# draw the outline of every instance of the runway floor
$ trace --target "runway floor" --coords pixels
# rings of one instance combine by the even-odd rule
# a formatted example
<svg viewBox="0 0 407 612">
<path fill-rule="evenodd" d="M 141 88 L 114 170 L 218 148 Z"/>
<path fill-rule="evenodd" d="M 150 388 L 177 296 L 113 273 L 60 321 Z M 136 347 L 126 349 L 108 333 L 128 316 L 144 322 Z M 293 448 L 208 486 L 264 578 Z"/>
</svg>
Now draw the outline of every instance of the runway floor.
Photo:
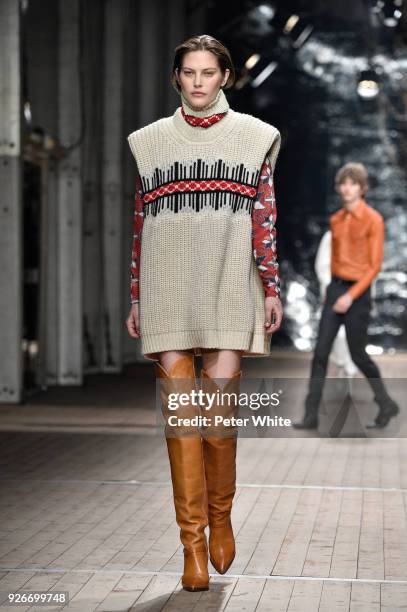
<svg viewBox="0 0 407 612">
<path fill-rule="evenodd" d="M 4 604 L 7 591 L 69 591 L 70 604 L 65 609 L 81 611 L 235 611 L 366 612 L 407 610 L 407 446 L 405 437 L 322 438 L 309 433 L 301 437 L 239 438 L 237 490 L 232 515 L 237 547 L 235 562 L 223 577 L 211 567 L 210 591 L 190 594 L 181 588 L 183 554 L 174 512 L 168 460 L 164 438 L 153 433 L 154 415 L 151 399 L 154 383 L 151 364 L 128 367 L 122 376 L 91 376 L 84 388 L 48 389 L 21 406 L 0 407 L 1 514 L 0 531 L 0 611 L 13 609 Z M 272 365 L 274 376 L 307 376 L 310 356 L 280 352 L 268 360 L 247 359 L 244 363 L 245 376 L 267 376 Z M 401 377 L 407 359 L 400 355 L 376 358 L 385 377 Z M 58 610 L 63 608 L 26 606 L 18 610 Z"/>
</svg>

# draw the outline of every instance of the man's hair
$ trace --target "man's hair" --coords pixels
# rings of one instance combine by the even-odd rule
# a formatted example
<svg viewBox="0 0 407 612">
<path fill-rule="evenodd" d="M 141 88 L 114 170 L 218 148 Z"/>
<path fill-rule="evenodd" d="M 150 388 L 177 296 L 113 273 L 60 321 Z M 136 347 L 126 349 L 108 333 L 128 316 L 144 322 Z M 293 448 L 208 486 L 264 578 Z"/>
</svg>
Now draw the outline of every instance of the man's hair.
<svg viewBox="0 0 407 612">
<path fill-rule="evenodd" d="M 364 195 L 367 191 L 369 186 L 368 183 L 368 173 L 365 167 L 362 163 L 352 162 L 348 162 L 337 171 L 335 177 L 335 184 L 336 188 L 348 178 L 349 178 L 358 183 L 361 187 Z"/>
</svg>

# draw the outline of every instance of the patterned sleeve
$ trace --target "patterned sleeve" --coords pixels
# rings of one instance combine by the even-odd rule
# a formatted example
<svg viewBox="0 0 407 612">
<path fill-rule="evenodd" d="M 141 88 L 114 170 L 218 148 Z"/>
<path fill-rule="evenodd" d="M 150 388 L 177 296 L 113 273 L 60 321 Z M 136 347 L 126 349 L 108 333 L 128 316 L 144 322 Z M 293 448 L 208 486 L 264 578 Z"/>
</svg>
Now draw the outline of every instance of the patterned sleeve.
<svg viewBox="0 0 407 612">
<path fill-rule="evenodd" d="M 143 222 L 144 220 L 143 203 L 141 181 L 139 174 L 136 175 L 135 195 L 135 202 L 133 224 L 132 251 L 131 256 L 130 279 L 131 288 L 130 292 L 131 304 L 139 303 L 139 280 L 140 264 L 141 242 Z"/>
<path fill-rule="evenodd" d="M 259 183 L 256 198 L 252 212 L 252 242 L 253 252 L 257 267 L 262 280 L 265 292 L 265 297 L 280 297 L 280 288 L 279 265 L 277 261 L 276 227 L 277 213 L 272 166 L 268 155 L 264 161 L 261 170 Z"/>
</svg>

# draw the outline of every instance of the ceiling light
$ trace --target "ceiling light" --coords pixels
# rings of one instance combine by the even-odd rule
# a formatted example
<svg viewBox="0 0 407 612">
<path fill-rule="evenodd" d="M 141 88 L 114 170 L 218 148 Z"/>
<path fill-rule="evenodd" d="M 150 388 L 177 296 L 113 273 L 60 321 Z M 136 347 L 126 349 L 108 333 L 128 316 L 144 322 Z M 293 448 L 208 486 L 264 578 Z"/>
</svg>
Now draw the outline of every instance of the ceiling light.
<svg viewBox="0 0 407 612">
<path fill-rule="evenodd" d="M 360 72 L 360 75 L 357 87 L 357 92 L 360 97 L 364 99 L 371 99 L 377 96 L 379 92 L 379 83 L 378 76 L 375 70 L 371 69 Z"/>
</svg>

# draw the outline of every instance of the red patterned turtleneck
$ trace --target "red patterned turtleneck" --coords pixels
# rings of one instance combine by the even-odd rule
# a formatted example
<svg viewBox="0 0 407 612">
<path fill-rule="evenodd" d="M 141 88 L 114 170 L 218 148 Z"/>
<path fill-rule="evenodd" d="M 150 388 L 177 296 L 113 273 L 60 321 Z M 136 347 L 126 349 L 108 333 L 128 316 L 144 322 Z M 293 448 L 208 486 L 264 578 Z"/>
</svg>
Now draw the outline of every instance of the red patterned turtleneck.
<svg viewBox="0 0 407 612">
<path fill-rule="evenodd" d="M 225 116 L 226 112 L 213 114 L 206 117 L 200 117 L 190 114 L 186 114 L 183 106 L 181 106 L 181 111 L 182 115 L 187 122 L 194 126 L 199 126 L 204 128 L 209 127 L 218 121 Z"/>
<path fill-rule="evenodd" d="M 252 213 L 252 241 L 253 253 L 265 291 L 265 296 L 280 297 L 280 286 L 279 265 L 277 259 L 276 230 L 277 210 L 274 187 L 272 168 L 269 158 L 266 156 L 261 169 L 257 193 Z M 139 277 L 142 229 L 144 217 L 143 210 L 143 196 L 140 178 L 137 174 L 136 178 L 131 267 L 131 290 L 130 295 L 132 303 L 139 303 Z M 227 111 L 202 116 L 202 110 L 193 115 L 193 109 L 185 103 L 182 95 L 181 114 L 188 123 L 198 128 L 207 128 L 219 121 L 225 116 Z M 208 113 L 212 106 L 208 105 Z"/>
</svg>

